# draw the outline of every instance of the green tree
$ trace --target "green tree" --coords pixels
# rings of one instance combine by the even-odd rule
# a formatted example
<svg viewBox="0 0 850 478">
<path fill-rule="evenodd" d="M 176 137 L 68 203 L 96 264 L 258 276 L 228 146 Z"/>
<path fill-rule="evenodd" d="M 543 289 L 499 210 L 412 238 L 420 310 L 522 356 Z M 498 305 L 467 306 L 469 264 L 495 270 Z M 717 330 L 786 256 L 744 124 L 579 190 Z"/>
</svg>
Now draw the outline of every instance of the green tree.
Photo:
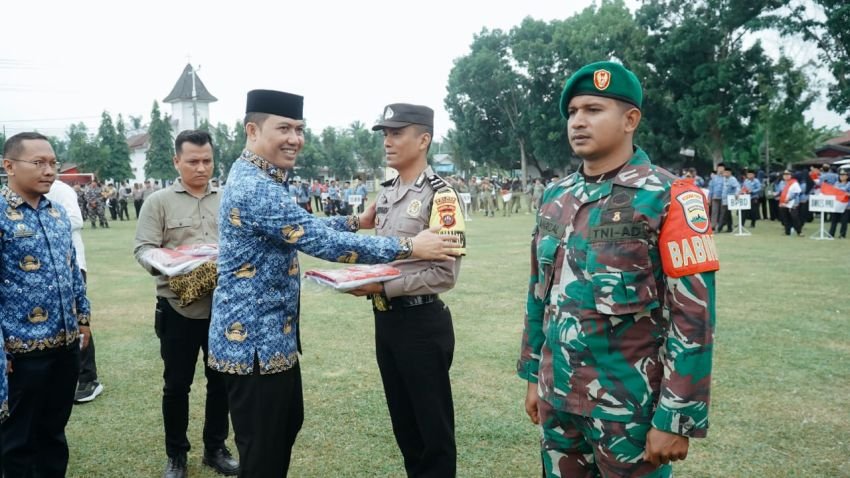
<svg viewBox="0 0 850 478">
<path fill-rule="evenodd" d="M 357 162 L 355 157 L 352 138 L 343 130 L 338 130 L 332 127 L 326 127 L 322 132 L 320 136 L 320 141 L 325 164 L 329 169 L 329 174 L 338 179 L 345 179 L 350 178 L 357 172 Z"/>
<path fill-rule="evenodd" d="M 758 83 L 759 78 L 769 77 L 771 63 L 758 41 L 748 47 L 744 46 L 743 36 L 762 27 L 760 15 L 781 5 L 783 0 L 759 0 L 748 2 L 731 2 L 727 0 L 648 0 L 637 12 L 638 21 L 648 32 L 646 52 L 649 74 L 650 93 L 663 97 L 675 118 L 682 145 L 692 145 L 705 154 L 716 164 L 723 160 L 724 151 L 741 146 L 740 141 L 749 141 L 755 130 L 755 123 L 759 106 L 767 102 Z M 665 142 L 675 144 L 675 140 L 666 139 Z"/>
<path fill-rule="evenodd" d="M 150 179 L 167 180 L 171 180 L 175 178 L 176 174 L 173 164 L 174 148 L 173 150 L 172 130 L 169 117 L 167 115 L 163 118 L 161 115 L 158 103 L 154 100 L 148 132 L 150 136 L 149 142 L 150 146 L 146 153 L 145 176 Z"/>
<path fill-rule="evenodd" d="M 298 157 L 296 169 L 298 175 L 303 179 L 315 179 L 321 176 L 321 169 L 325 166 L 327 161 L 324 154 L 321 141 L 309 128 L 305 128 L 304 133 L 304 145 Z"/>
<path fill-rule="evenodd" d="M 112 179 L 118 182 L 133 178 L 129 148 L 124 135 L 125 130 L 123 120 L 119 114 L 120 133 L 113 124 L 111 117 L 105 110 L 102 115 L 97 137 L 98 144 L 101 154 L 97 163 L 93 163 L 90 167 L 100 179 Z"/>
<path fill-rule="evenodd" d="M 79 123 L 70 125 L 66 135 L 68 139 L 68 143 L 66 157 L 66 161 L 77 165 L 80 172 L 93 173 L 97 174 L 96 166 L 100 163 L 103 156 L 103 152 L 97 144 L 96 139 L 90 137 L 87 127 L 84 123 L 80 122 Z"/>
<path fill-rule="evenodd" d="M 350 126 L 348 132 L 352 140 L 355 154 L 361 166 L 371 173 L 372 176 L 379 177 L 383 177 L 383 168 L 385 165 L 385 154 L 383 146 L 383 134 L 379 131 L 372 131 L 359 121 L 355 121 Z"/>
<path fill-rule="evenodd" d="M 850 26 L 850 4 L 845 0 L 817 0 L 813 2 L 796 0 L 787 2 L 791 5 L 766 19 L 766 24 L 779 27 L 785 35 L 799 35 L 805 40 L 813 43 L 818 47 L 820 60 L 829 68 L 835 82 L 828 86 L 828 107 L 844 117 L 850 123 Z"/>
</svg>

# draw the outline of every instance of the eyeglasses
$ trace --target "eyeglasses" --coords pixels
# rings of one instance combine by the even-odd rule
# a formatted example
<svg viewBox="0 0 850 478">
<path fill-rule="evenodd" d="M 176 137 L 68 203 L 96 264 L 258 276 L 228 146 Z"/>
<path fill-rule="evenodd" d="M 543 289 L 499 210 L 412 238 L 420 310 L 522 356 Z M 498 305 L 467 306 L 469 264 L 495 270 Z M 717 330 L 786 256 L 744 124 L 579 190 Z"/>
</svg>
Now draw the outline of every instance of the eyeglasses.
<svg viewBox="0 0 850 478">
<path fill-rule="evenodd" d="M 14 161 L 24 162 L 35 165 L 38 168 L 44 170 L 50 168 L 58 172 L 61 167 L 62 163 L 54 160 L 53 161 L 39 160 L 27 160 L 15 158 L 7 157 L 7 159 Z"/>
</svg>

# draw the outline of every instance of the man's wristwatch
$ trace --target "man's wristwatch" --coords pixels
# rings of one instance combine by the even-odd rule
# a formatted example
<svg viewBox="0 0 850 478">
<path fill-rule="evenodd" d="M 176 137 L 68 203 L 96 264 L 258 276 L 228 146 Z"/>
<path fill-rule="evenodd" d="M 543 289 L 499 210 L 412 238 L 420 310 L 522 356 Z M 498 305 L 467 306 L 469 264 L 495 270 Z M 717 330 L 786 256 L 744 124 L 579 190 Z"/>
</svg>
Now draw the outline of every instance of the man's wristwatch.
<svg viewBox="0 0 850 478">
<path fill-rule="evenodd" d="M 396 260 L 400 260 L 409 258 L 412 254 L 413 250 L 413 246 L 412 239 L 407 237 L 399 238 L 399 251 L 395 259 Z"/>
</svg>

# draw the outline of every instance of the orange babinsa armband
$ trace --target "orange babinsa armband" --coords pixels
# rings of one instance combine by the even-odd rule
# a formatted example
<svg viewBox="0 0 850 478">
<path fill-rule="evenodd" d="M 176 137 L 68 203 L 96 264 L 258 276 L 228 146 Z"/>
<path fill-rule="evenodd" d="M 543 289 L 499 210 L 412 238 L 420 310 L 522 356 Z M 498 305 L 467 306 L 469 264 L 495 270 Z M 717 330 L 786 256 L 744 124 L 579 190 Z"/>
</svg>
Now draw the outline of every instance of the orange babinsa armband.
<svg viewBox="0 0 850 478">
<path fill-rule="evenodd" d="M 661 229 L 659 240 L 659 246 L 663 269 L 667 276 L 676 278 L 703 272 L 718 271 L 720 264 L 707 212 L 706 199 L 701 190 L 694 185 L 678 179 L 671 186 L 671 202 L 667 217 Z"/>
</svg>

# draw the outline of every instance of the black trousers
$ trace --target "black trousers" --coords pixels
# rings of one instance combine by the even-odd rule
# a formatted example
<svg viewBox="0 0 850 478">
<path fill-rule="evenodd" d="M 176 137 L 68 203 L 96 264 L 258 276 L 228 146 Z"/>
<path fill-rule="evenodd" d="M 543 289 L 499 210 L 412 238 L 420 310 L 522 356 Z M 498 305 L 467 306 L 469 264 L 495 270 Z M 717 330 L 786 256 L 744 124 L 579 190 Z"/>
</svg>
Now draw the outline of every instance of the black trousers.
<svg viewBox="0 0 850 478">
<path fill-rule="evenodd" d="M 10 416 L 2 426 L 3 475 L 7 478 L 49 477 L 65 477 L 69 455 L 65 427 L 71 414 L 79 369 L 79 340 L 70 346 L 36 356 L 18 355 L 12 360 L 13 372 L 8 376 Z"/>
<path fill-rule="evenodd" d="M 451 313 L 445 304 L 439 300 L 429 304 L 375 313 L 376 356 L 382 379 L 394 435 L 404 459 L 404 464 L 408 477 L 454 477 L 456 473 L 456 454 L 454 412 L 449 372 L 452 362 L 455 342 Z"/>
<path fill-rule="evenodd" d="M 744 211 L 744 215 L 742 218 L 745 223 L 748 219 L 751 223 L 751 227 L 755 227 L 756 221 L 760 219 L 759 214 L 759 203 L 762 201 L 757 197 L 751 197 L 751 210 Z"/>
<path fill-rule="evenodd" d="M 135 201 L 134 199 L 134 204 L 136 219 L 138 219 L 140 210 L 144 201 L 136 199 Z"/>
<path fill-rule="evenodd" d="M 89 344 L 87 348 L 83 349 L 80 353 L 80 362 L 79 383 L 86 383 L 96 381 L 98 377 L 97 372 L 95 345 L 93 336 L 93 332 L 89 338 Z M 85 270 L 81 270 L 84 282 L 87 283 L 87 274 Z"/>
<path fill-rule="evenodd" d="M 781 215 L 779 209 L 779 200 L 774 198 L 769 200 L 769 204 L 770 216 L 772 221 L 781 220 Z"/>
<path fill-rule="evenodd" d="M 167 455 L 171 457 L 188 452 L 190 448 L 187 432 L 189 420 L 189 393 L 193 380 L 199 351 L 203 351 L 204 370 L 207 381 L 205 407 L 205 419 L 203 431 L 203 441 L 206 449 L 216 449 L 223 446 L 229 431 L 227 394 L 224 383 L 220 374 L 207 367 L 209 319 L 193 319 L 184 317 L 174 310 L 165 298 L 158 298 L 155 328 L 161 344 L 161 355 L 164 365 L 164 382 L 162 406 L 165 434 L 165 446 Z"/>
<path fill-rule="evenodd" d="M 802 234 L 802 230 L 803 224 L 800 217 L 799 210 L 799 206 L 792 208 L 780 207 L 779 210 L 780 218 L 784 227 L 785 233 L 786 235 L 790 235 L 791 228 L 793 227 L 797 234 Z"/>
<path fill-rule="evenodd" d="M 230 406 L 236 445 L 239 452 L 240 467 L 239 478 L 286 478 L 289 469 L 292 447 L 303 423 L 304 413 L 301 373 L 299 364 L 284 372 L 260 376 L 258 360 L 255 355 L 254 375 L 235 375 L 221 374 L 226 384 Z"/>
<path fill-rule="evenodd" d="M 119 219 L 124 220 L 129 220 L 129 217 L 127 201 L 126 199 L 119 199 L 118 203 L 119 205 L 118 211 Z"/>
<path fill-rule="evenodd" d="M 838 225 L 840 222 L 840 237 L 846 238 L 848 222 L 850 219 L 850 207 L 842 213 L 832 213 L 831 216 L 830 227 L 829 232 L 830 236 L 835 237 L 835 233 Z"/>
</svg>

